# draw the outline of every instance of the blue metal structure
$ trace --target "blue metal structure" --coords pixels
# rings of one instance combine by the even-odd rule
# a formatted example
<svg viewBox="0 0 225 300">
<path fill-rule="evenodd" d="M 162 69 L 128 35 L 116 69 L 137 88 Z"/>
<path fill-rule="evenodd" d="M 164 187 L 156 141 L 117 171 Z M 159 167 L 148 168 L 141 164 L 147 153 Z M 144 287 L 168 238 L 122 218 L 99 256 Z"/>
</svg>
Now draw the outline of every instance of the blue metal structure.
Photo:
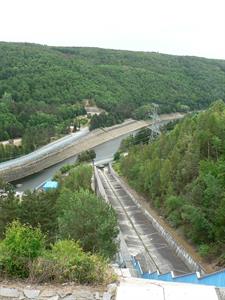
<svg viewBox="0 0 225 300">
<path fill-rule="evenodd" d="M 132 260 L 133 266 L 137 272 L 139 276 L 140 277 L 144 279 L 159 280 L 163 281 L 176 282 L 187 283 L 204 285 L 208 285 L 225 288 L 225 269 L 222 270 L 217 272 L 201 276 L 199 272 L 192 273 L 176 276 L 175 277 L 172 271 L 164 274 L 160 274 L 158 271 L 150 272 L 142 272 L 142 270 L 140 264 L 135 257 L 132 257 Z"/>
</svg>

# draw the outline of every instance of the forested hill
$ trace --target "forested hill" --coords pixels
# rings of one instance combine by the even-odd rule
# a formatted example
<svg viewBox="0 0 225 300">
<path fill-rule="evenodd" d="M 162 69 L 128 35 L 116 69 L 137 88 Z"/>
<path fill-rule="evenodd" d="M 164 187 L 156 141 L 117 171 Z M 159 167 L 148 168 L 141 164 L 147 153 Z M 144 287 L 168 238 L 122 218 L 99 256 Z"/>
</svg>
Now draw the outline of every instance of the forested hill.
<svg viewBox="0 0 225 300">
<path fill-rule="evenodd" d="M 61 104 L 73 104 L 78 101 L 90 98 L 96 100 L 97 105 L 109 111 L 120 112 L 130 117 L 137 108 L 139 113 L 142 105 L 154 102 L 159 104 L 161 112 L 168 112 L 177 110 L 198 109 L 206 107 L 213 101 L 219 99 L 225 100 L 225 61 L 191 57 L 174 56 L 155 53 L 151 53 L 111 50 L 92 48 L 79 48 L 51 47 L 32 44 L 7 43 L 3 42 L 0 45 L 0 97 L 6 92 L 11 94 L 14 101 L 22 103 L 26 106 L 27 104 L 38 103 L 54 106 Z"/>
<path fill-rule="evenodd" d="M 138 190 L 145 193 L 148 197 L 152 205 L 157 208 L 160 212 L 170 223 L 173 227 L 178 227 L 181 232 L 198 247 L 199 253 L 203 256 L 210 258 L 216 258 L 218 264 L 225 266 L 225 105 L 222 101 L 218 101 L 214 105 L 204 112 L 197 115 L 187 117 L 183 120 L 170 132 L 164 133 L 154 142 L 148 145 L 141 145 L 133 147 L 129 152 L 129 155 L 121 159 L 121 171 L 128 179 L 131 184 Z"/>
<path fill-rule="evenodd" d="M 108 115 L 103 114 L 100 118 L 93 118 L 90 125 L 91 129 L 101 126 L 110 125 L 120 122 L 127 117 L 133 117 L 138 119 L 145 118 L 151 111 L 151 103 L 159 103 L 159 112 L 165 112 L 182 111 L 205 108 L 210 103 L 218 99 L 225 100 L 225 61 L 191 57 L 183 57 L 151 53 L 110 50 L 91 48 L 73 48 L 44 46 L 33 44 L 11 43 L 0 42 L 0 141 L 22 136 L 22 148 L 0 146 L 0 162 L 31 151 L 49 142 L 51 138 L 68 132 L 68 126 L 75 122 L 78 115 L 85 114 L 82 99 L 93 99 L 98 106 L 112 113 Z"/>
</svg>

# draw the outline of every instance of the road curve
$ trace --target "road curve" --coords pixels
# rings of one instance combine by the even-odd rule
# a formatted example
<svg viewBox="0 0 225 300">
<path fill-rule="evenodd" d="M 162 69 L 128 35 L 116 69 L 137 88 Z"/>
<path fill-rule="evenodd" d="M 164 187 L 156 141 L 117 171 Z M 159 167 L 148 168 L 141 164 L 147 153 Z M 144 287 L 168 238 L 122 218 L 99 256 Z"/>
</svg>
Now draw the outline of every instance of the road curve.
<svg viewBox="0 0 225 300">
<path fill-rule="evenodd" d="M 88 128 L 82 128 L 81 130 L 75 133 L 73 133 L 46 145 L 40 148 L 39 149 L 28 154 L 2 163 L 0 163 L 0 171 L 12 167 L 18 167 L 23 165 L 29 163 L 34 160 L 37 160 L 53 152 L 61 149 L 62 148 L 67 146 L 76 141 L 82 137 L 86 136 L 89 132 Z"/>
<path fill-rule="evenodd" d="M 149 125 L 149 123 L 144 121 L 137 121 L 130 119 L 121 124 L 106 128 L 98 129 L 89 132 L 87 128 L 75 134 L 72 134 L 45 146 L 27 155 L 0 164 L 0 177 L 9 182 L 17 180 L 38 172 L 51 166 L 63 161 L 68 158 L 80 153 L 81 152 L 89 149 L 125 134 L 140 129 Z"/>
<path fill-rule="evenodd" d="M 87 150 L 123 135 L 140 129 L 152 125 L 152 121 L 137 121 L 130 119 L 121 124 L 106 128 L 97 129 L 89 133 L 87 128 L 75 134 L 72 134 L 45 146 L 29 154 L 16 159 L 5 162 L 0 164 L 0 177 L 9 182 L 17 180 L 38 172 L 51 166 L 63 161 L 68 158 L 80 153 L 81 152 Z M 183 117 L 183 115 L 176 113 L 177 114 L 161 115 L 158 122 L 174 120 Z"/>
</svg>

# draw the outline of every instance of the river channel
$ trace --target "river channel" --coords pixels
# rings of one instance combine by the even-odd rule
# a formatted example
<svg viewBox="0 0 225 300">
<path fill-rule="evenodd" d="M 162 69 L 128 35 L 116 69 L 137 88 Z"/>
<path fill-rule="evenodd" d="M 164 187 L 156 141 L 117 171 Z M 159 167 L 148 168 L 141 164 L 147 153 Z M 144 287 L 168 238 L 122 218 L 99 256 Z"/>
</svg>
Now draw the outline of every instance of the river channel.
<svg viewBox="0 0 225 300">
<path fill-rule="evenodd" d="M 30 176 L 23 178 L 11 183 L 15 186 L 15 190 L 19 192 L 29 190 L 33 190 L 37 188 L 42 185 L 45 181 L 50 180 L 54 175 L 63 165 L 68 164 L 73 164 L 77 158 L 77 154 L 59 163 Z M 93 148 L 96 153 L 96 157 L 94 162 L 97 164 L 107 162 L 111 160 L 111 162 L 115 153 L 118 149 L 120 145 L 122 140 L 130 135 L 138 132 L 139 130 L 131 132 L 109 141 L 97 146 Z M 171 120 L 164 121 L 159 122 L 159 127 L 160 127 L 172 121 Z M 150 125 L 149 128 L 153 128 Z"/>
<path fill-rule="evenodd" d="M 42 184 L 44 182 L 52 178 L 54 175 L 63 165 L 68 164 L 73 164 L 76 160 L 77 156 L 76 155 L 74 156 L 69 158 L 40 172 L 27 177 L 21 179 L 13 183 L 15 186 L 16 191 L 21 191 L 32 190 L 36 188 Z M 100 163 L 106 161 L 112 160 L 114 154 L 118 149 L 122 140 L 126 137 L 130 135 L 131 133 L 129 133 L 114 139 L 110 141 L 103 144 L 97 146 L 93 148 L 96 152 L 96 156 L 95 163 Z M 135 134 L 134 130 L 133 134 Z"/>
</svg>

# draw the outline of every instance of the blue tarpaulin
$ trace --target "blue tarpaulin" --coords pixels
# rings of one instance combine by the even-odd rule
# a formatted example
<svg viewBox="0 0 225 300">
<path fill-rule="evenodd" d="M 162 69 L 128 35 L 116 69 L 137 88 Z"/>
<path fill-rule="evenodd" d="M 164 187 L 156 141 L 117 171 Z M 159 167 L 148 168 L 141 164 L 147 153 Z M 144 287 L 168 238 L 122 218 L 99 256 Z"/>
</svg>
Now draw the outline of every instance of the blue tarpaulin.
<svg viewBox="0 0 225 300">
<path fill-rule="evenodd" d="M 56 181 L 49 181 L 45 182 L 45 184 L 43 185 L 43 189 L 46 191 L 51 189 L 55 189 L 58 188 L 58 182 Z"/>
</svg>

